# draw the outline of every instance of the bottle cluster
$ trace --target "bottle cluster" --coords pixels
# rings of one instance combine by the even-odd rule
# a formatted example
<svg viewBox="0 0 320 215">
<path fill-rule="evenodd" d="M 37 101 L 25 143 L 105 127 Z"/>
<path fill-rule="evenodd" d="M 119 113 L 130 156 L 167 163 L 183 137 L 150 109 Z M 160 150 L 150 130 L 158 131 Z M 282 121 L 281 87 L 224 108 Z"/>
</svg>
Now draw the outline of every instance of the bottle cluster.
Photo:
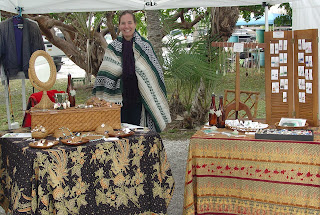
<svg viewBox="0 0 320 215">
<path fill-rule="evenodd" d="M 220 96 L 219 99 L 219 104 L 218 109 L 216 108 L 215 95 L 216 94 L 212 94 L 212 99 L 210 107 L 209 116 L 209 125 L 211 126 L 215 126 L 219 128 L 224 128 L 225 126 L 225 112 L 223 104 L 223 96 Z"/>
</svg>

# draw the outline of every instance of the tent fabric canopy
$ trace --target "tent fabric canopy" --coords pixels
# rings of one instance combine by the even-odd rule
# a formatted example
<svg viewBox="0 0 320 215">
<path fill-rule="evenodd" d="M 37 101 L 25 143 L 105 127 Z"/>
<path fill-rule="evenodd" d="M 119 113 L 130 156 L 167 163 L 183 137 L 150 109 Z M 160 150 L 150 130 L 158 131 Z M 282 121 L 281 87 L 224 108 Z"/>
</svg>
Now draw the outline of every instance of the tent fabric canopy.
<svg viewBox="0 0 320 215">
<path fill-rule="evenodd" d="M 248 22 L 247 22 L 242 18 L 241 18 L 237 21 L 236 26 L 249 25 L 247 26 L 252 25 L 265 25 L 265 16 L 262 16 L 262 17 L 256 20 L 255 18 L 250 18 L 252 19 Z M 274 24 L 274 20 L 282 14 L 269 13 L 268 16 L 268 24 L 270 25 Z"/>
<path fill-rule="evenodd" d="M 89 0 L 91 1 L 83 0 L 54 0 L 56 1 L 48 0 L 0 0 L 0 10 L 15 13 L 17 13 L 17 7 L 23 8 L 22 14 L 39 14 L 48 13 L 71 12 L 82 12 L 105 11 L 130 10 L 152 10 L 176 8 L 203 7 L 222 7 L 233 6 L 256 5 L 260 5 L 264 2 L 272 5 L 286 2 L 299 1 L 297 0 L 224 0 L 196 0 L 198 1 L 190 0 L 115 0 Z"/>
</svg>

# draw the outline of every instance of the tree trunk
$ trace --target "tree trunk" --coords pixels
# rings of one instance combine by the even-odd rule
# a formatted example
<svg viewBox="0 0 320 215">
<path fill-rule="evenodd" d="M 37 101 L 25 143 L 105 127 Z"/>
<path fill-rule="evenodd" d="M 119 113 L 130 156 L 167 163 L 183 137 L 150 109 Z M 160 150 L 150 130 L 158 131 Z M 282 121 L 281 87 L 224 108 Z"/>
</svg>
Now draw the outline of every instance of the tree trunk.
<svg viewBox="0 0 320 215">
<path fill-rule="evenodd" d="M 148 39 L 151 43 L 153 46 L 155 52 L 160 62 L 162 62 L 162 36 L 160 18 L 160 11 L 158 10 L 146 10 L 146 19 L 147 25 Z"/>
<path fill-rule="evenodd" d="M 191 106 L 190 115 L 194 122 L 193 123 L 194 126 L 196 126 L 202 125 L 206 122 L 208 114 L 208 107 L 205 106 L 206 102 L 205 104 L 204 98 L 206 98 L 206 88 L 202 78 L 201 78 L 198 90 L 195 96 Z"/>
<path fill-rule="evenodd" d="M 212 8 L 211 9 L 211 36 L 220 35 L 222 39 L 222 41 L 227 41 L 230 36 L 231 36 L 234 29 L 236 25 L 236 23 L 239 17 L 239 8 L 237 7 L 220 7 L 214 8 L 216 7 Z"/>
<path fill-rule="evenodd" d="M 73 26 L 75 25 L 68 25 L 58 20 L 53 19 L 47 16 L 41 16 L 31 17 L 33 20 L 37 21 L 41 31 L 52 44 L 56 46 L 60 49 L 77 65 L 81 68 L 85 70 L 88 75 L 92 74 L 95 76 L 97 73 L 101 63 L 103 59 L 104 51 L 105 46 L 106 48 L 106 43 L 102 33 L 97 32 L 90 29 L 90 39 L 86 34 L 81 34 L 78 29 Z M 54 26 L 60 29 L 64 36 L 64 39 L 61 38 L 55 35 Z"/>
</svg>

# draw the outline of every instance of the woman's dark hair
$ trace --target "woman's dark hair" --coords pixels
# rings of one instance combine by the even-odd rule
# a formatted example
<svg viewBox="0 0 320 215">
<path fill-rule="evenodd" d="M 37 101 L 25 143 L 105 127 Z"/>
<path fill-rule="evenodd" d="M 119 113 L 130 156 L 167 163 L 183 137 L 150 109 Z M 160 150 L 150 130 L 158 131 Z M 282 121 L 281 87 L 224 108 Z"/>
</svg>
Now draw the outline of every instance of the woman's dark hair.
<svg viewBox="0 0 320 215">
<path fill-rule="evenodd" d="M 132 11 L 126 10 L 122 12 L 121 13 L 119 17 L 119 25 L 120 23 L 121 17 L 127 14 L 128 14 L 132 15 L 134 23 L 136 23 L 136 19 L 135 16 Z"/>
</svg>

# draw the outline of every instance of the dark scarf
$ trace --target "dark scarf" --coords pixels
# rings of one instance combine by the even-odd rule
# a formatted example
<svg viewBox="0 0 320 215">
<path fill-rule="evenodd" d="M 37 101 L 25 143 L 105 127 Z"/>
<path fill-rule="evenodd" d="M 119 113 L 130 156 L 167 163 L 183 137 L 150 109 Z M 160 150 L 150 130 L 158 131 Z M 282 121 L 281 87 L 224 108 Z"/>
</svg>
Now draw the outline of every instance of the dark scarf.
<svg viewBox="0 0 320 215">
<path fill-rule="evenodd" d="M 123 70 L 122 77 L 122 91 L 123 103 L 125 104 L 129 104 L 138 103 L 140 100 L 140 95 L 138 87 L 138 82 L 137 77 L 135 71 L 135 62 L 133 50 L 133 40 L 128 41 L 124 39 L 123 38 L 122 48 L 123 52 L 122 53 L 122 72 Z"/>
</svg>

